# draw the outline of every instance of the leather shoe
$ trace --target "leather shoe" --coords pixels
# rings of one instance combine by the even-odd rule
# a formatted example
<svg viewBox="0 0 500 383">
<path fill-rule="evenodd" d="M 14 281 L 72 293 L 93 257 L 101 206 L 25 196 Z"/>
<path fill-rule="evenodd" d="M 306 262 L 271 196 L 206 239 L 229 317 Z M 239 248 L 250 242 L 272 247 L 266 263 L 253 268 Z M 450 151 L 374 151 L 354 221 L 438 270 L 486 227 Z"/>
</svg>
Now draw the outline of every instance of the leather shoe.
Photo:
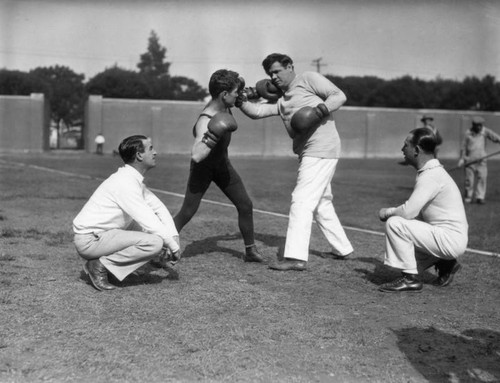
<svg viewBox="0 0 500 383">
<path fill-rule="evenodd" d="M 255 245 L 254 246 L 248 247 L 246 249 L 245 254 L 243 258 L 244 262 L 255 262 L 262 263 L 264 260 L 262 256 L 257 249 Z"/>
<path fill-rule="evenodd" d="M 307 262 L 305 261 L 291 260 L 286 260 L 279 262 L 269 265 L 269 268 L 274 270 L 287 271 L 291 270 L 296 271 L 302 271 L 306 270 L 307 266 Z"/>
<path fill-rule="evenodd" d="M 84 271 L 89 277 L 92 284 L 96 289 L 100 291 L 107 290 L 112 290 L 117 287 L 109 283 L 107 271 L 103 264 L 101 263 L 99 259 L 95 259 L 87 261 L 84 265 Z"/>
<path fill-rule="evenodd" d="M 391 282 L 383 284 L 379 287 L 379 291 L 386 292 L 392 292 L 390 293 L 399 292 L 421 292 L 422 288 L 423 288 L 423 284 L 412 275 L 403 273 L 403 276 Z"/>
<path fill-rule="evenodd" d="M 441 260 L 436 263 L 435 267 L 438 272 L 438 277 L 433 283 L 434 286 L 443 287 L 447 286 L 452 282 L 454 275 L 460 270 L 462 266 L 455 260 Z"/>
</svg>

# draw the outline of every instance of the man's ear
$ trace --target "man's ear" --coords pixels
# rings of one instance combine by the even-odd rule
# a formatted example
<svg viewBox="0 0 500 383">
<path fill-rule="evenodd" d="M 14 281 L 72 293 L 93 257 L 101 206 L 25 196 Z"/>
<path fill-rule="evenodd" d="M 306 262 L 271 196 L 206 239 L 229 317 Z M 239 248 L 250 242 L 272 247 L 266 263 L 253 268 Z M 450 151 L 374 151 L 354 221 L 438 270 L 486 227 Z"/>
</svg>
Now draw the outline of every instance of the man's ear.
<svg viewBox="0 0 500 383">
<path fill-rule="evenodd" d="M 143 153 L 138 151 L 137 153 L 136 151 L 136 161 L 141 162 L 143 161 Z"/>
<path fill-rule="evenodd" d="M 421 147 L 418 145 L 416 146 L 415 147 L 415 155 L 417 155 L 421 153 L 422 151 Z"/>
</svg>

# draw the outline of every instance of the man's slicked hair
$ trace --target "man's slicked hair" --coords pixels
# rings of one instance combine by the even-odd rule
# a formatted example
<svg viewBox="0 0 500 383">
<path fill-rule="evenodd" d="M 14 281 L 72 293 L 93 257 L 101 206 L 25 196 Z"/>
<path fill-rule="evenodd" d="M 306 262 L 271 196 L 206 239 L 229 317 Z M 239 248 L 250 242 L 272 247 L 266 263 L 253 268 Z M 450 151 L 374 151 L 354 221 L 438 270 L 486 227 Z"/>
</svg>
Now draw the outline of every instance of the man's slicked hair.
<svg viewBox="0 0 500 383">
<path fill-rule="evenodd" d="M 142 141 L 147 139 L 147 137 L 143 135 L 134 135 L 123 139 L 118 148 L 120 156 L 125 164 L 130 164 L 134 162 L 136 158 L 136 153 L 142 153 L 146 150 Z"/>
<path fill-rule="evenodd" d="M 412 138 L 410 142 L 415 146 L 419 146 L 425 153 L 430 154 L 434 153 L 437 145 L 437 138 L 435 134 L 432 129 L 425 127 L 421 127 L 411 131 L 410 134 L 412 134 Z"/>
<path fill-rule="evenodd" d="M 269 71 L 271 67 L 275 62 L 279 62 L 283 67 L 285 67 L 290 64 L 293 65 L 293 60 L 288 56 L 284 54 L 277 53 L 273 53 L 271 54 L 270 54 L 263 60 L 262 65 L 267 75 L 268 74 L 269 76 Z"/>
</svg>

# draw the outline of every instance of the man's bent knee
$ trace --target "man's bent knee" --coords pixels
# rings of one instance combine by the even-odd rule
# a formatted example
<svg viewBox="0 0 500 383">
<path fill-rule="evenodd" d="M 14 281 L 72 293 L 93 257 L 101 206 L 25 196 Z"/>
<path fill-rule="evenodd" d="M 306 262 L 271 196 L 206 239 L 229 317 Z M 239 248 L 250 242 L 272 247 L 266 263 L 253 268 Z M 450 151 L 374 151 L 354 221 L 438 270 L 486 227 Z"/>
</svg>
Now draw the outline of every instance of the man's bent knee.
<svg viewBox="0 0 500 383">
<path fill-rule="evenodd" d="M 161 252 L 163 247 L 163 240 L 160 236 L 151 234 L 151 239 L 148 241 L 150 241 L 151 251 L 152 253 L 156 254 Z"/>
</svg>

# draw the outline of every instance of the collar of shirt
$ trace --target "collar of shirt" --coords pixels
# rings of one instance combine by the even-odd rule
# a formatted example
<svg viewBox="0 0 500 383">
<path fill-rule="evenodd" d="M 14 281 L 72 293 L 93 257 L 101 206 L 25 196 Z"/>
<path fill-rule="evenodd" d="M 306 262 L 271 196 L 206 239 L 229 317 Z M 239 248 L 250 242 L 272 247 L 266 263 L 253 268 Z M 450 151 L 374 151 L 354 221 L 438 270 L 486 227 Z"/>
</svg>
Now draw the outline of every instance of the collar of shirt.
<svg viewBox="0 0 500 383">
<path fill-rule="evenodd" d="M 442 167 L 438 159 L 431 159 L 433 160 L 429 160 L 422 168 L 417 171 L 417 176 L 421 174 L 423 172 L 427 170 L 434 169 L 432 168 Z"/>
<path fill-rule="evenodd" d="M 121 168 L 119 168 L 123 170 L 122 171 L 127 173 L 132 177 L 141 183 L 143 183 L 144 177 L 144 176 L 133 167 L 127 164 L 126 164 Z"/>
</svg>

